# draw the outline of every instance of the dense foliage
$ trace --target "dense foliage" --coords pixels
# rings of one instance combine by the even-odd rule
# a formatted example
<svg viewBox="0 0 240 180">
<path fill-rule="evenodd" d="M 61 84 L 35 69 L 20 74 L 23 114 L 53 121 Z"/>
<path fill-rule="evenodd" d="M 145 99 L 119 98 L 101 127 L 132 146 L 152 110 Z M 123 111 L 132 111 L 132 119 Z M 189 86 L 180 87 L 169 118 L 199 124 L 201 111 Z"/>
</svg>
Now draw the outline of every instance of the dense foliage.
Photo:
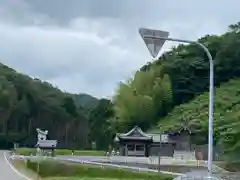
<svg viewBox="0 0 240 180">
<path fill-rule="evenodd" d="M 82 107 L 86 109 L 86 110 L 90 110 L 96 108 L 99 102 L 100 101 L 96 98 L 90 95 L 86 94 L 70 94 L 74 100 L 76 104 L 78 107 Z"/>
<path fill-rule="evenodd" d="M 209 81 L 209 64 L 208 59 L 204 51 L 193 43 L 188 45 L 180 45 L 165 53 L 157 60 L 142 67 L 128 83 L 121 83 L 114 98 L 115 123 L 119 130 L 127 132 L 134 125 L 138 125 L 146 129 L 152 128 L 156 129 L 156 122 L 163 125 L 160 127 L 165 130 L 173 128 L 177 126 L 190 126 L 198 132 L 201 138 L 195 139 L 199 143 L 206 143 L 207 131 L 208 126 L 207 122 L 208 116 L 208 93 Z M 239 120 L 237 109 L 240 103 L 238 101 L 240 81 L 236 80 L 228 81 L 235 78 L 240 78 L 240 23 L 229 26 L 229 31 L 222 35 L 207 35 L 197 40 L 204 44 L 210 51 L 213 57 L 215 66 L 215 87 L 218 87 L 216 96 L 215 107 L 216 108 L 214 126 L 215 124 L 214 135 L 215 143 L 219 143 L 223 145 L 228 152 L 237 152 L 240 142 L 238 140 L 239 134 L 237 121 Z"/>
<path fill-rule="evenodd" d="M 208 59 L 204 51 L 200 48 L 193 44 L 188 45 L 180 45 L 165 53 L 158 60 L 148 64 L 141 68 L 142 71 L 146 71 L 153 68 L 159 67 L 163 73 L 167 73 L 170 77 L 172 85 L 173 97 L 173 104 L 175 105 L 187 102 L 203 92 L 208 91 L 209 83 L 209 64 Z M 224 82 L 236 77 L 240 77 L 240 66 L 239 55 L 240 51 L 238 47 L 240 46 L 240 23 L 235 25 L 231 25 L 228 32 L 220 36 L 214 35 L 207 35 L 199 39 L 198 41 L 204 44 L 209 50 L 213 57 L 215 66 L 215 85 L 219 85 Z"/>
<path fill-rule="evenodd" d="M 166 115 L 166 113 L 171 109 L 172 103 L 172 99 L 171 84 L 168 74 L 162 75 L 160 70 L 152 68 L 148 71 L 142 72 L 140 71 L 136 72 L 134 79 L 132 79 L 127 83 L 121 83 L 113 102 L 114 104 L 115 114 L 117 118 L 116 122 L 121 129 L 127 129 L 137 124 L 144 129 L 149 128 L 149 124 L 150 125 L 156 122 L 157 117 Z"/>
<path fill-rule="evenodd" d="M 240 133 L 240 122 L 239 120 L 240 114 L 238 110 L 240 107 L 240 89 L 238 88 L 240 85 L 240 79 L 235 79 L 225 83 L 221 84 L 220 87 L 216 88 L 215 95 L 215 103 L 214 110 L 215 108 L 214 117 L 214 138 L 215 144 L 223 145 L 221 146 L 224 147 L 224 150 L 232 152 L 235 151 L 239 151 L 240 146 L 240 139 L 239 141 Z M 176 129 L 183 126 L 187 126 L 194 132 L 198 134 L 196 141 L 198 143 L 207 143 L 208 119 L 208 92 L 206 92 L 196 98 L 188 103 L 177 106 L 173 110 L 169 115 L 162 119 L 160 119 L 157 129 L 161 129 L 163 131 L 168 131 L 172 129 Z"/>
<path fill-rule="evenodd" d="M 77 106 L 72 97 L 73 96 L 77 98 L 77 95 L 73 95 L 64 93 L 47 82 L 43 82 L 38 79 L 33 79 L 25 75 L 18 73 L 14 70 L 0 63 L 0 115 L 1 119 L 0 124 L 0 143 L 1 147 L 5 147 L 6 143 L 19 142 L 28 146 L 36 144 L 36 128 L 40 128 L 49 130 L 49 138 L 59 140 L 59 146 L 69 146 L 83 148 L 87 146 L 88 136 L 89 131 L 88 124 L 88 114 L 84 107 L 80 106 L 80 100 Z M 85 97 L 85 102 L 81 103 L 86 103 L 87 99 Z"/>
<path fill-rule="evenodd" d="M 97 149 L 101 149 L 106 150 L 112 142 L 114 137 L 115 133 L 114 127 L 111 120 L 111 117 L 113 117 L 113 106 L 110 100 L 104 99 L 100 99 L 98 104 L 96 108 L 92 109 L 89 119 L 89 129 L 90 127 L 89 140 L 90 142 L 95 143 L 95 148 Z"/>
</svg>

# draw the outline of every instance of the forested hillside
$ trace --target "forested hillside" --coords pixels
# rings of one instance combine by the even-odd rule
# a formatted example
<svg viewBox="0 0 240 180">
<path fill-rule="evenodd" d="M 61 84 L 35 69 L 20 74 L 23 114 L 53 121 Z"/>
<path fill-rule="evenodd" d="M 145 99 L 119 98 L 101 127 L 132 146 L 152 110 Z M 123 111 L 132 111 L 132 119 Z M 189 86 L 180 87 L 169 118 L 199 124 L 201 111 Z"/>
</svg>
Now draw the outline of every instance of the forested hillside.
<svg viewBox="0 0 240 180">
<path fill-rule="evenodd" d="M 111 143 L 116 132 L 126 132 L 134 126 L 138 125 L 146 131 L 153 130 L 169 130 L 176 127 L 183 126 L 189 126 L 194 131 L 199 133 L 199 138 L 195 141 L 199 143 L 206 143 L 208 127 L 207 121 L 208 117 L 209 62 L 203 50 L 194 45 L 180 45 L 165 53 L 156 61 L 148 63 L 137 71 L 134 78 L 130 79 L 125 83 L 121 82 L 112 100 L 102 99 L 98 100 L 95 98 L 85 94 L 76 95 L 62 92 L 48 83 L 20 74 L 13 70 L 3 65 L 0 66 L 0 129 L 1 146 L 4 139 L 8 142 L 19 142 L 29 145 L 34 145 L 36 141 L 36 128 L 48 129 L 50 138 L 57 139 L 62 147 L 66 146 L 77 148 L 88 148 L 93 144 L 99 149 L 107 149 Z M 226 152 L 238 153 L 240 134 L 238 130 L 240 117 L 238 111 L 239 104 L 240 70 L 240 23 L 229 26 L 229 31 L 222 35 L 207 35 L 198 40 L 207 46 L 211 53 L 214 59 L 215 69 L 215 86 L 216 90 L 215 103 L 214 126 L 214 137 L 215 143 L 220 144 Z"/>
<path fill-rule="evenodd" d="M 71 95 L 75 102 L 77 106 L 80 106 L 88 110 L 90 110 L 96 108 L 99 102 L 99 99 L 96 98 L 90 95 L 86 94 L 71 94 Z"/>
<path fill-rule="evenodd" d="M 240 110 L 239 112 L 240 104 L 240 79 L 233 79 L 226 83 L 221 84 L 215 91 L 214 122 L 214 144 L 221 145 L 222 150 L 238 152 L 240 148 Z M 209 93 L 207 92 L 200 95 L 190 102 L 175 107 L 171 113 L 167 116 L 159 120 L 159 124 L 155 127 L 154 126 L 155 130 L 170 131 L 184 126 L 190 128 L 192 132 L 199 133 L 195 140 L 197 144 L 207 144 L 208 140 L 207 138 L 208 126 L 208 98 Z"/>
<path fill-rule="evenodd" d="M 50 84 L 37 79 L 33 79 L 23 74 L 18 73 L 14 70 L 0 63 L 0 119 L 1 117 L 0 126 L 0 143 L 1 147 L 6 146 L 6 143 L 19 142 L 23 145 L 35 145 L 36 141 L 36 128 L 40 128 L 49 130 L 49 138 L 58 140 L 60 146 L 68 146 L 81 148 L 85 148 L 88 144 L 89 122 L 88 118 L 89 116 L 88 111 L 82 105 L 88 104 L 88 109 L 91 104 L 93 99 L 96 101 L 99 101 L 89 95 L 75 95 L 64 93 Z M 77 98 L 78 104 L 74 103 Z M 83 103 L 80 99 L 84 99 Z M 73 95 L 75 99 L 72 98 Z"/>
<path fill-rule="evenodd" d="M 209 81 L 209 63 L 205 53 L 202 49 L 195 45 L 180 45 L 165 53 L 157 60 L 147 64 L 137 71 L 134 78 L 125 83 L 121 82 L 113 100 L 115 117 L 114 122 L 117 131 L 128 131 L 132 126 L 137 125 L 146 130 L 152 129 L 159 130 L 158 125 L 162 124 L 161 128 L 165 130 L 178 126 L 184 126 L 189 125 L 200 133 L 201 139 L 195 140 L 203 143 L 206 142 L 207 135 L 208 99 L 208 93 Z M 240 81 L 231 79 L 240 78 L 240 23 L 229 25 L 229 30 L 225 34 L 219 35 L 207 35 L 197 40 L 207 46 L 213 56 L 215 67 L 215 86 L 217 90 L 215 108 L 216 106 L 215 119 L 215 127 L 214 131 L 215 135 L 215 141 L 224 144 L 225 150 L 232 146 L 234 151 L 240 142 L 238 141 L 239 133 L 236 129 L 237 125 L 233 128 L 231 124 L 239 120 L 237 107 L 239 106 L 238 97 Z M 219 136 L 223 130 L 229 134 Z"/>
</svg>

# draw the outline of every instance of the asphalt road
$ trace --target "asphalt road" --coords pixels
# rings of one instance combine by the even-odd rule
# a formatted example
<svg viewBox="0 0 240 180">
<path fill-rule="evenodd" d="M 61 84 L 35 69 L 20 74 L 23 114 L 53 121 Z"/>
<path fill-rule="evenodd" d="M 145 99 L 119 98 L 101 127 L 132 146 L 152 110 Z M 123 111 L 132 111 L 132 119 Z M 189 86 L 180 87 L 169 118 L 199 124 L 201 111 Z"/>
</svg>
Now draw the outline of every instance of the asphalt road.
<svg viewBox="0 0 240 180">
<path fill-rule="evenodd" d="M 31 180 L 29 179 L 28 179 L 22 175 L 17 171 L 14 168 L 9 162 L 7 159 L 8 155 L 8 153 L 4 151 L 0 151 L 0 180 Z"/>
</svg>

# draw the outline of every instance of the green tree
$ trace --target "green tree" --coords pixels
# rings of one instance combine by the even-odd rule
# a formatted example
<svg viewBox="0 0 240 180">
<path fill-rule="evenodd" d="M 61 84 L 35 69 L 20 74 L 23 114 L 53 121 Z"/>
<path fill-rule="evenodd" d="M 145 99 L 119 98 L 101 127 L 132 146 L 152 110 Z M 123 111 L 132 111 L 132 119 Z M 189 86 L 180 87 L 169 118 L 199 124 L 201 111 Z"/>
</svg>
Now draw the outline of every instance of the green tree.
<svg viewBox="0 0 240 180">
<path fill-rule="evenodd" d="M 90 120 L 90 126 L 91 132 L 90 130 L 89 136 L 90 142 L 95 142 L 96 144 L 96 148 L 106 150 L 111 143 L 112 143 L 114 134 L 115 133 L 111 123 L 111 118 L 113 115 L 113 107 L 112 102 L 106 99 L 100 99 L 100 100 L 96 108 L 94 108 L 91 112 L 89 122 Z"/>
<path fill-rule="evenodd" d="M 161 116 L 166 114 L 172 106 L 171 102 L 172 98 L 171 82 L 167 74 L 162 73 L 162 68 L 156 67 L 144 72 L 142 71 L 137 71 L 134 78 L 129 80 L 128 83 L 121 83 L 114 98 L 114 107 L 116 118 L 117 123 L 124 131 L 133 127 L 131 126 L 137 125 L 144 129 L 148 128 L 152 125 L 156 123 L 157 118 L 159 115 Z"/>
<path fill-rule="evenodd" d="M 46 129 L 49 130 L 49 138 L 59 140 L 59 147 L 65 147 L 63 146 L 78 148 L 86 148 L 88 139 L 88 123 L 90 104 L 88 108 L 82 107 L 79 99 L 78 104 L 71 98 L 79 95 L 74 95 L 67 93 L 65 93 L 49 84 L 38 79 L 33 79 L 23 74 L 18 73 L 14 70 L 0 63 L 0 148 L 10 147 L 5 142 L 18 142 L 22 145 L 27 146 L 32 146 L 36 144 L 36 128 Z M 84 98 L 84 103 L 88 103 L 87 99 L 92 96 L 86 95 Z"/>
</svg>

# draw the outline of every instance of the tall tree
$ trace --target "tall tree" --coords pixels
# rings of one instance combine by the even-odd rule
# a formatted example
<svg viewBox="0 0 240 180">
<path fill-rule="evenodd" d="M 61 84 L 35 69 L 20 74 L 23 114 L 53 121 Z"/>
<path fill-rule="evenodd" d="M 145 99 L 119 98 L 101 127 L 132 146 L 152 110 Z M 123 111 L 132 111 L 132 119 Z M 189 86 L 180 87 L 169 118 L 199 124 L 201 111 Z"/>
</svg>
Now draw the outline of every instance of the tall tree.
<svg viewBox="0 0 240 180">
<path fill-rule="evenodd" d="M 91 142 L 95 142 L 96 144 L 96 148 L 98 149 L 102 149 L 106 150 L 108 147 L 112 142 L 114 134 L 114 129 L 112 128 L 111 119 L 112 115 L 113 117 L 113 107 L 112 102 L 106 99 L 100 99 L 100 100 L 96 108 L 95 108 L 91 111 L 90 120 L 89 118 L 91 131 L 89 135 L 89 137 Z"/>
<path fill-rule="evenodd" d="M 171 108 L 172 93 L 171 86 L 171 82 L 168 76 L 162 72 L 162 68 L 157 67 L 151 69 L 147 71 L 140 71 L 136 72 L 134 79 L 130 79 L 128 83 L 121 83 L 113 101 L 114 104 L 115 114 L 117 117 L 117 123 L 124 130 L 130 129 L 132 126 L 137 125 L 144 129 L 148 129 L 151 125 L 155 124 L 158 116 L 164 115 L 168 112 L 163 111 L 169 111 L 169 108 Z"/>
</svg>

